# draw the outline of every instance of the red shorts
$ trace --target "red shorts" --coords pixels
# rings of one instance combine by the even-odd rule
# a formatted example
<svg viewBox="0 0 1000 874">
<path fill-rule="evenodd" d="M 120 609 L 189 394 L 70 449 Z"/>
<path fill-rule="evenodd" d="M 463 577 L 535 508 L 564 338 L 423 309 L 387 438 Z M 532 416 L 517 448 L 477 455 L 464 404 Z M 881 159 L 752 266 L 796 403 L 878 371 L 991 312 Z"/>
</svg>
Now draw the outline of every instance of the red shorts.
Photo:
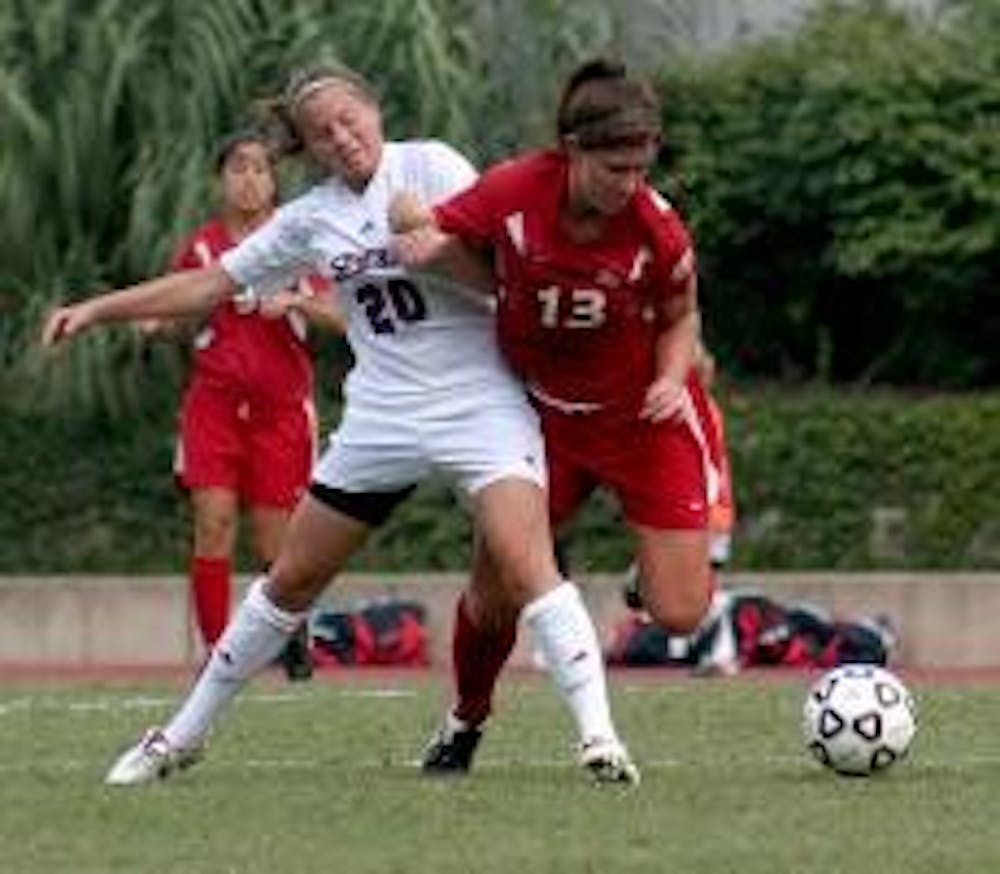
<svg viewBox="0 0 1000 874">
<path fill-rule="evenodd" d="M 706 435 L 701 398 L 692 398 L 683 420 L 652 424 L 634 417 L 605 413 L 571 414 L 539 404 L 549 469 L 550 511 L 554 528 L 566 521 L 597 485 L 609 489 L 619 500 L 625 517 L 633 524 L 660 529 L 704 529 L 707 524 L 709 480 L 716 475 L 712 448 Z"/>
<path fill-rule="evenodd" d="M 179 435 L 174 470 L 180 484 L 187 489 L 224 488 L 236 492 L 245 504 L 291 509 L 308 485 L 315 455 L 315 414 L 311 400 L 304 398 L 300 404 L 262 403 L 237 392 L 195 380 L 185 392 L 179 417 Z"/>
</svg>

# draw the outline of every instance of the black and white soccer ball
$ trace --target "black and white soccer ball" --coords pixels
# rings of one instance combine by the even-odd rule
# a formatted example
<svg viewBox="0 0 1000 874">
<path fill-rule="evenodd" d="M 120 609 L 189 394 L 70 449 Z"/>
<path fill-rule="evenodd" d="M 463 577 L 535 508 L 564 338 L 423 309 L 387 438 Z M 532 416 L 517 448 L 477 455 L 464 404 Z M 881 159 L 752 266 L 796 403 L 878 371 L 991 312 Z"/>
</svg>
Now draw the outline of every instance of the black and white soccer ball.
<svg viewBox="0 0 1000 874">
<path fill-rule="evenodd" d="M 803 726 L 807 747 L 821 763 L 841 775 L 866 776 L 885 770 L 907 755 L 917 730 L 916 711 L 912 696 L 900 679 L 884 668 L 863 664 L 848 664 L 836 668 L 823 675 L 810 689 L 803 709 Z"/>
</svg>

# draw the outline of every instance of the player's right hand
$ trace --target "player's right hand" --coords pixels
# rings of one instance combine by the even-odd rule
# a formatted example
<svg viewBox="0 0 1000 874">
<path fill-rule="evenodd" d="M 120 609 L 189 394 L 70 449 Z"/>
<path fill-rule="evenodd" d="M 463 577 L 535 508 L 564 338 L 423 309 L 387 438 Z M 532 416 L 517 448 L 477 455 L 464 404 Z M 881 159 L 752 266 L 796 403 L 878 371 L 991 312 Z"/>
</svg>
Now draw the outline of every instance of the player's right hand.
<svg viewBox="0 0 1000 874">
<path fill-rule="evenodd" d="M 58 343 L 66 340 L 81 332 L 93 323 L 94 319 L 93 313 L 87 302 L 73 305 L 58 307 L 49 314 L 45 322 L 42 333 L 42 345 L 47 348 L 53 347 Z"/>
<path fill-rule="evenodd" d="M 663 376 L 654 381 L 648 388 L 638 418 L 655 423 L 683 418 L 685 410 L 685 405 L 690 403 L 683 383 L 669 376 Z"/>
<path fill-rule="evenodd" d="M 388 210 L 388 219 L 390 230 L 395 234 L 404 234 L 411 231 L 434 224 L 433 213 L 420 197 L 414 192 L 407 190 L 400 190 L 392 196 Z"/>
</svg>

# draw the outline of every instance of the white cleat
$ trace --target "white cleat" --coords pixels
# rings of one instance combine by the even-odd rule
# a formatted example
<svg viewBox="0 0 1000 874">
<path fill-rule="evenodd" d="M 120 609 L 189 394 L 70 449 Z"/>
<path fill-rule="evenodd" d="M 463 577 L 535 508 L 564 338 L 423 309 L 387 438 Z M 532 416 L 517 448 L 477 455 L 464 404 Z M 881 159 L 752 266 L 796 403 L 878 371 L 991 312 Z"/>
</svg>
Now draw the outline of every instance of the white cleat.
<svg viewBox="0 0 1000 874">
<path fill-rule="evenodd" d="M 613 783 L 636 786 L 640 783 L 640 772 L 631 759 L 625 747 L 620 741 L 601 738 L 595 738 L 582 744 L 579 751 L 579 761 L 581 766 L 587 770 L 598 784 L 609 784 Z"/>
<path fill-rule="evenodd" d="M 193 765 L 202 757 L 203 747 L 185 748 L 173 747 L 159 728 L 154 727 L 146 731 L 138 743 L 127 750 L 117 759 L 108 772 L 104 781 L 106 785 L 140 785 L 169 777 L 173 772 L 185 769 Z"/>
</svg>

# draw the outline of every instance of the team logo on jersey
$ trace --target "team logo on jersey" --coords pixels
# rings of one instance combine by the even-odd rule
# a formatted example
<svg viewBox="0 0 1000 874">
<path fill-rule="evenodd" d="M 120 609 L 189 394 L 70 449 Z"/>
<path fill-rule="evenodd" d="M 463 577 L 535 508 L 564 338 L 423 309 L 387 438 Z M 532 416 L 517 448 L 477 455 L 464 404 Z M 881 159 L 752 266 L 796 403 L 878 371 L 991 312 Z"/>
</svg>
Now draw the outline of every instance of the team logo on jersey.
<svg viewBox="0 0 1000 874">
<path fill-rule="evenodd" d="M 379 247 L 356 252 L 345 252 L 338 255 L 330 261 L 331 276 L 338 282 L 343 282 L 359 274 L 373 270 L 383 270 L 398 266 L 397 260 L 387 248 Z"/>
</svg>

